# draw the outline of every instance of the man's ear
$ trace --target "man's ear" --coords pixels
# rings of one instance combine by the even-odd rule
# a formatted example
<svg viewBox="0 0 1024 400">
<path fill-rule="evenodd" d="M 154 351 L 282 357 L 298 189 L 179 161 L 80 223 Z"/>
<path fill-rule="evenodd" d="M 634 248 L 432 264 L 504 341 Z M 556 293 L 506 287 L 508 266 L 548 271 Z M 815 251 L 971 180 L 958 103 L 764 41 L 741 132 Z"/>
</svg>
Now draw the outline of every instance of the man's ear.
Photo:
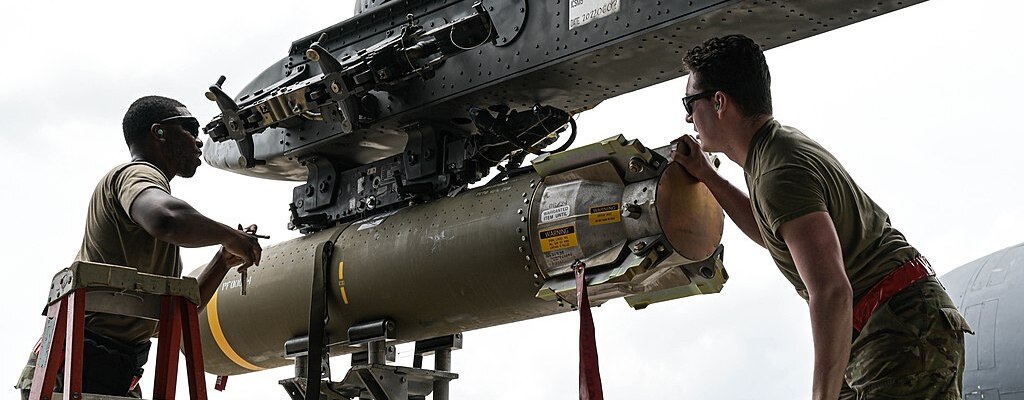
<svg viewBox="0 0 1024 400">
<path fill-rule="evenodd" d="M 165 133 L 163 129 L 159 123 L 155 123 L 151 125 L 150 133 L 152 137 L 161 142 L 165 141 Z"/>
<path fill-rule="evenodd" d="M 712 106 L 716 114 L 720 117 L 724 114 L 725 110 L 731 105 L 729 101 L 729 97 L 722 91 L 718 91 L 712 98 Z"/>
</svg>

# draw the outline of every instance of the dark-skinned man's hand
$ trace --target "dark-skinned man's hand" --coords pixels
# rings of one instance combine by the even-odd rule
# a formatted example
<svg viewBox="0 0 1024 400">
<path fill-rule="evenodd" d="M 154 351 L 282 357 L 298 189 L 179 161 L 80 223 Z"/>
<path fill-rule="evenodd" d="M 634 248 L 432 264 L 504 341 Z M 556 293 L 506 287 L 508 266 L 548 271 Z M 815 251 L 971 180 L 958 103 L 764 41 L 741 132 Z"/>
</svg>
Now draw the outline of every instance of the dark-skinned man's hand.
<svg viewBox="0 0 1024 400">
<path fill-rule="evenodd" d="M 237 236 L 227 243 L 223 245 L 219 253 L 223 260 L 226 266 L 230 268 L 235 267 L 240 271 L 254 265 L 259 265 L 262 249 L 258 242 L 258 237 L 256 236 L 257 226 L 254 224 L 244 228 L 238 224 Z"/>
</svg>

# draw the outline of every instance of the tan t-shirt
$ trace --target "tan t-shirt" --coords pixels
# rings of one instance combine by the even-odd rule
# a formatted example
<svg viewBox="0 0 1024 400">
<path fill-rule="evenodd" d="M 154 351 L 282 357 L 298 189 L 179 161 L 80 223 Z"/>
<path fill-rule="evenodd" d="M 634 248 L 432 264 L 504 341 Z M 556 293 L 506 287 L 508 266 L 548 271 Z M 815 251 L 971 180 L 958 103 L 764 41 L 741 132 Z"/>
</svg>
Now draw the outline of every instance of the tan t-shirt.
<svg viewBox="0 0 1024 400">
<path fill-rule="evenodd" d="M 134 162 L 116 167 L 104 176 L 96 186 L 89 204 L 82 247 L 75 260 L 80 260 L 132 267 L 146 273 L 169 276 L 180 276 L 182 269 L 178 246 L 158 240 L 133 221 L 129 215 L 130 207 L 140 193 L 148 189 L 161 190 L 170 194 L 169 180 L 155 166 L 143 162 Z M 86 317 L 86 328 L 96 333 L 131 344 L 142 342 L 154 336 L 157 331 L 157 322 L 116 315 L 90 312 Z"/>
<path fill-rule="evenodd" d="M 889 216 L 858 186 L 832 154 L 794 128 L 784 126 L 771 119 L 753 138 L 744 169 L 753 212 L 763 239 L 772 257 L 783 274 L 796 288 L 799 295 L 807 300 L 806 287 L 800 278 L 788 248 L 778 231 L 783 223 L 816 211 L 827 211 L 835 226 L 842 250 L 845 268 L 856 299 L 897 266 L 919 255 L 902 234 L 891 226 Z"/>
</svg>

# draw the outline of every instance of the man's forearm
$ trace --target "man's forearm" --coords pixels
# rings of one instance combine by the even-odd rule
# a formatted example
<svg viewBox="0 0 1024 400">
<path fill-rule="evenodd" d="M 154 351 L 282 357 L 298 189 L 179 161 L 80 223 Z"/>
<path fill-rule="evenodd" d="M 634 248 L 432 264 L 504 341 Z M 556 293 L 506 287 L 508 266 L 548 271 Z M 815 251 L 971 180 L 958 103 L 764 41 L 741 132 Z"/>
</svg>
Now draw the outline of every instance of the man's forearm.
<svg viewBox="0 0 1024 400">
<path fill-rule="evenodd" d="M 230 268 L 225 263 L 222 252 L 225 250 L 220 249 L 213 258 L 202 270 L 197 278 L 199 287 L 201 302 L 199 309 L 203 309 L 217 290 Z"/>
<path fill-rule="evenodd" d="M 717 174 L 703 182 L 736 225 L 752 240 L 763 248 L 765 246 L 752 211 L 749 198 L 745 193 Z"/>
<path fill-rule="evenodd" d="M 847 286 L 812 294 L 809 299 L 810 315 L 814 345 L 814 366 L 812 386 L 812 398 L 816 400 L 833 400 L 838 398 L 845 369 L 849 362 L 852 330 L 852 293 Z"/>
</svg>

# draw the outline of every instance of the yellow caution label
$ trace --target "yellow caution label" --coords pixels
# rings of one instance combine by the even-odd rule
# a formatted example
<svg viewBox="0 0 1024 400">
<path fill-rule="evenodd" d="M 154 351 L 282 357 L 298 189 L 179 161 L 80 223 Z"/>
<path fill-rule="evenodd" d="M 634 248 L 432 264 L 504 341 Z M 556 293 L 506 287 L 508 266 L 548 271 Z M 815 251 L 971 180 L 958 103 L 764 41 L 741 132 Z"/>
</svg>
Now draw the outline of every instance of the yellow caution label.
<svg viewBox="0 0 1024 400">
<path fill-rule="evenodd" d="M 614 223 L 617 223 L 621 221 L 621 214 L 619 202 L 614 204 L 590 207 L 589 210 L 589 221 L 592 226 Z"/>
<path fill-rule="evenodd" d="M 578 246 L 578 241 L 574 225 L 559 227 L 540 231 L 539 234 L 541 247 L 543 252 L 549 252 Z"/>
</svg>

